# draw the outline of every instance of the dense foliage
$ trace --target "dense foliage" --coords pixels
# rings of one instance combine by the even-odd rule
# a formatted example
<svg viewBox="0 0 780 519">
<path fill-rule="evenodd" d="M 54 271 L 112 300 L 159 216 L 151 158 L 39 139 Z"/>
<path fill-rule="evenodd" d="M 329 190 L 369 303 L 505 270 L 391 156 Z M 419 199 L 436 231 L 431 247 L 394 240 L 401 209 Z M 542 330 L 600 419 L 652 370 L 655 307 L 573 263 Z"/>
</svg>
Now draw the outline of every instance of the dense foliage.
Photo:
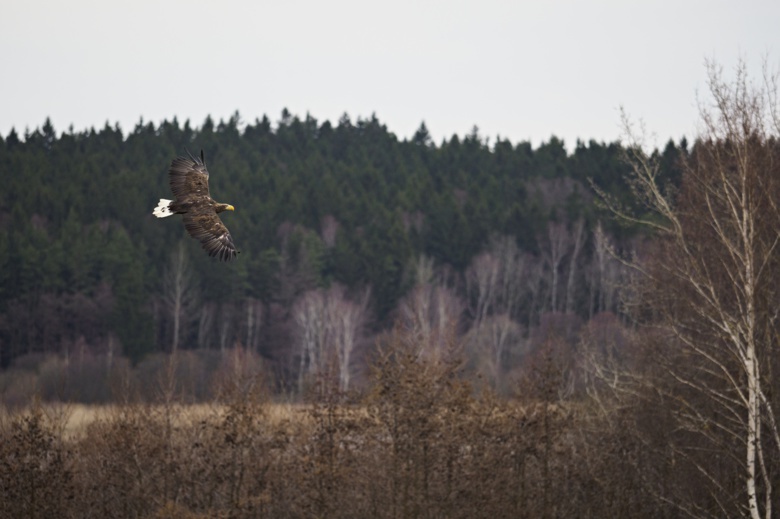
<svg viewBox="0 0 780 519">
<path fill-rule="evenodd" d="M 578 143 L 571 154 L 556 137 L 534 149 L 528 142 L 490 141 L 476 131 L 435 144 L 423 124 L 411 140 L 400 140 L 374 117 L 354 122 L 345 115 L 335 124 L 293 116 L 285 110 L 276 125 L 265 118 L 246 125 L 237 115 L 216 124 L 209 118 L 199 128 L 175 120 L 155 124 L 140 122 L 129 134 L 107 124 L 102 130 L 56 132 L 49 122 L 21 137 L 14 131 L 0 141 L 0 361 L 4 367 L 20 356 L 37 353 L 125 355 L 136 363 L 152 352 L 170 350 L 173 321 L 166 301 L 172 290 L 167 278 L 173 268 L 185 269 L 193 297 L 183 323 L 176 320 L 176 347 L 223 348 L 244 344 L 287 368 L 295 361 L 281 354 L 295 338 L 290 311 L 305 292 L 338 284 L 351 294 L 370 289 L 368 329 L 375 333 L 398 319 L 399 303 L 420 280 L 415 278 L 415 267 L 423 257 L 464 302 L 464 329 L 473 321 L 476 292 L 467 290 L 469 269 L 475 270 L 474 259 L 503 238 L 524 255 L 539 285 L 521 296 L 508 317 L 532 327 L 545 312 L 566 312 L 588 318 L 600 311 L 618 311 L 617 299 L 606 298 L 593 273 L 597 227 L 617 248 L 628 247 L 635 230 L 617 226 L 593 203 L 589 180 L 620 201 L 631 204 L 620 144 Z M 211 261 L 185 233 L 177 217 L 159 221 L 150 214 L 158 199 L 170 196 L 166 172 L 172 158 L 186 151 L 205 151 L 214 199 L 233 204 L 237 211 L 222 216 L 242 254 L 230 265 Z M 687 152 L 684 140 L 679 147 L 671 141 L 661 154 L 667 180 L 676 181 L 675 157 Z M 176 267 L 172 259 L 182 246 L 185 258 Z M 253 308 L 257 308 L 257 325 L 245 323 Z M 253 336 L 246 327 L 259 329 Z"/>
</svg>

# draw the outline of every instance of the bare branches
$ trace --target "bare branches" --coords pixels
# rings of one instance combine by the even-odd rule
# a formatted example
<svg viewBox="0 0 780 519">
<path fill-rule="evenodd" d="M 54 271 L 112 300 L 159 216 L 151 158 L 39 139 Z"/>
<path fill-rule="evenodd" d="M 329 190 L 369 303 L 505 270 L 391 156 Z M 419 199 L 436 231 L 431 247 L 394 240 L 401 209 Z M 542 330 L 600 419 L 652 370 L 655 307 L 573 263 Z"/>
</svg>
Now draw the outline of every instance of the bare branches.
<svg viewBox="0 0 780 519">
<path fill-rule="evenodd" d="M 193 272 L 184 249 L 184 244 L 180 241 L 177 247 L 171 256 L 170 263 L 164 274 L 164 287 L 163 299 L 172 319 L 172 328 L 171 351 L 176 352 L 180 345 L 180 339 L 197 315 L 196 308 L 200 301 L 199 288 L 193 276 Z"/>
<path fill-rule="evenodd" d="M 307 292 L 300 297 L 292 311 L 297 337 L 299 364 L 299 389 L 301 389 L 307 376 L 316 375 L 326 376 L 334 366 L 339 382 L 339 390 L 343 392 L 348 390 L 351 382 L 353 354 L 362 339 L 362 332 L 368 317 L 368 305 L 370 292 L 366 290 L 353 299 L 348 298 L 344 287 L 336 284 L 327 289 L 318 289 Z"/>
<path fill-rule="evenodd" d="M 667 366 L 672 395 L 688 394 L 678 416 L 687 429 L 721 448 L 743 448 L 745 508 L 754 519 L 772 516 L 772 461 L 778 453 L 778 431 L 774 419 L 774 404 L 765 397 L 762 375 L 776 345 L 766 337 L 777 337 L 775 307 L 780 302 L 773 288 L 777 281 L 771 277 L 780 265 L 776 252 L 780 214 L 777 209 L 778 188 L 777 145 L 777 76 L 765 74 L 764 89 L 749 82 L 745 62 L 739 62 L 733 82 L 724 81 L 721 66 L 707 62 L 710 103 L 700 105 L 703 133 L 685 162 L 683 184 L 674 199 L 665 193 L 658 179 L 658 163 L 643 151 L 642 135 L 636 136 L 628 118 L 622 114 L 628 140 L 626 152 L 633 171 L 631 187 L 653 215 L 648 218 L 636 218 L 611 205 L 617 215 L 632 222 L 646 224 L 659 234 L 654 254 L 642 264 L 641 271 L 645 273 L 644 298 L 684 350 L 680 353 L 686 364 L 670 362 Z M 721 484 L 707 461 L 690 454 L 700 472 L 716 487 Z M 764 429 L 770 431 L 769 442 L 762 433 Z M 722 433 L 733 440 L 724 442 Z"/>
</svg>

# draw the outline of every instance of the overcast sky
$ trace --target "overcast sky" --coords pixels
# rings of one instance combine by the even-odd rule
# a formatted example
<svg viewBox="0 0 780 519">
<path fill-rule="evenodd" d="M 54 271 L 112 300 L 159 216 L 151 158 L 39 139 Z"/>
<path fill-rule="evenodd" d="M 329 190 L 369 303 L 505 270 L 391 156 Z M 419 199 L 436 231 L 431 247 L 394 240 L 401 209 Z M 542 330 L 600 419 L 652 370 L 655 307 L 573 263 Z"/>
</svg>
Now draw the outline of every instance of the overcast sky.
<svg viewBox="0 0 780 519">
<path fill-rule="evenodd" d="M 571 148 L 577 139 L 611 141 L 620 137 L 619 106 L 644 123 L 662 142 L 694 134 L 698 100 L 706 91 L 705 58 L 720 62 L 729 76 L 741 55 L 755 78 L 760 79 L 762 59 L 768 55 L 771 66 L 780 66 L 780 1 L 669 0 L 637 2 L 622 0 L 584 1 L 514 1 L 338 0 L 212 1 L 0 0 L 0 133 L 5 137 L 13 126 L 21 132 L 41 126 L 48 115 L 59 133 L 72 125 L 77 130 L 118 123 L 126 133 L 142 118 L 157 123 L 175 116 L 199 126 L 208 114 L 218 121 L 238 110 L 245 123 L 267 115 L 275 123 L 284 107 L 298 115 L 336 122 L 345 111 L 353 120 L 373 114 L 400 138 L 409 138 L 424 120 L 436 142 L 455 134 L 464 135 L 476 124 L 482 135 L 538 144 L 555 134 Z"/>
</svg>

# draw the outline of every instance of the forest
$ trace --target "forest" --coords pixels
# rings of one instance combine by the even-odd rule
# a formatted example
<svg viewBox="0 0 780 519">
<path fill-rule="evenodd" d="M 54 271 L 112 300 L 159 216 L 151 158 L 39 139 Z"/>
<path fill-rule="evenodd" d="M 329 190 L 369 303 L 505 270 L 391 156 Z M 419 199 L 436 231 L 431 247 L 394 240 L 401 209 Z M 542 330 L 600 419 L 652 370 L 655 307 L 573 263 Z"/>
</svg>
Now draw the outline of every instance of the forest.
<svg viewBox="0 0 780 519">
<path fill-rule="evenodd" d="M 701 104 L 701 135 L 652 148 L 625 116 L 626 139 L 616 143 L 579 142 L 570 150 L 555 137 L 537 147 L 472 133 L 434 142 L 423 123 L 411 139 L 399 139 L 374 117 L 353 121 L 345 114 L 336 124 L 283 112 L 278 121 L 243 122 L 238 112 L 226 121 L 140 123 L 129 133 L 107 123 L 101 130 L 56 132 L 49 121 L 21 136 L 14 130 L 0 140 L 0 404 L 0 517 L 733 517 L 770 518 L 777 509 L 780 478 L 779 371 L 780 241 L 780 118 L 777 75 L 755 84 L 741 64 L 734 80 L 725 80 L 718 65 L 707 64 L 710 102 Z M 203 149 L 213 197 L 236 208 L 221 215 L 241 253 L 229 264 L 210 259 L 184 230 L 179 217 L 157 219 L 150 213 L 160 198 L 171 197 L 166 172 L 173 157 Z M 68 417 L 75 403 L 103 410 L 76 434 L 69 432 Z"/>
<path fill-rule="evenodd" d="M 470 135 L 433 143 L 423 123 L 411 140 L 399 140 L 375 118 L 353 122 L 345 114 L 336 125 L 285 113 L 273 126 L 267 117 L 245 125 L 238 114 L 215 125 L 209 118 L 199 128 L 177 122 L 140 123 L 126 136 L 118 127 L 58 134 L 49 122 L 21 137 L 13 131 L 0 142 L 0 173 L 4 187 L 0 204 L 0 286 L 0 362 L 6 367 L 52 354 L 69 359 L 127 358 L 134 367 L 160 352 L 246 348 L 259 356 L 276 377 L 280 391 L 298 390 L 302 378 L 322 372 L 336 352 L 326 333 L 347 335 L 351 344 L 340 364 L 342 383 L 359 376 L 376 337 L 399 320 L 427 329 L 455 329 L 458 335 L 472 337 L 469 357 L 498 381 L 514 370 L 534 347 L 528 340 L 547 318 L 581 323 L 603 313 L 620 314 L 621 266 L 607 253 L 611 247 L 630 250 L 642 236 L 637 229 L 620 225 L 594 202 L 592 183 L 622 201 L 631 202 L 621 144 L 579 143 L 571 154 L 556 137 L 538 147 L 482 137 L 475 127 Z M 174 157 L 203 149 L 211 175 L 210 186 L 215 199 L 232 203 L 237 211 L 222 216 L 241 252 L 238 261 L 224 265 L 209 259 L 185 232 L 178 217 L 158 221 L 150 212 L 160 198 L 171 198 L 166 171 Z M 676 158 L 687 153 L 687 144 L 670 142 L 659 154 L 669 183 L 677 182 Z M 307 315 L 327 310 L 351 316 L 340 330 L 315 330 Z M 484 339 L 491 334 L 503 337 L 488 345 Z"/>
</svg>

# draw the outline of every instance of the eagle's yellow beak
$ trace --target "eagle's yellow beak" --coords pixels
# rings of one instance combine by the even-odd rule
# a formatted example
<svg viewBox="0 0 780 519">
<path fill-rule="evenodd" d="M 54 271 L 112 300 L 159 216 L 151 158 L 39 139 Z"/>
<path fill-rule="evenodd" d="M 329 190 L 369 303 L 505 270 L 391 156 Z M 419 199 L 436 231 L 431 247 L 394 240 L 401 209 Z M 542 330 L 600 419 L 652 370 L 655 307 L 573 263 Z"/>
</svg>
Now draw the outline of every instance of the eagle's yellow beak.
<svg viewBox="0 0 780 519">
<path fill-rule="evenodd" d="M 234 206 L 230 205 L 229 204 L 226 208 L 226 210 L 234 211 L 235 210 Z"/>
</svg>

